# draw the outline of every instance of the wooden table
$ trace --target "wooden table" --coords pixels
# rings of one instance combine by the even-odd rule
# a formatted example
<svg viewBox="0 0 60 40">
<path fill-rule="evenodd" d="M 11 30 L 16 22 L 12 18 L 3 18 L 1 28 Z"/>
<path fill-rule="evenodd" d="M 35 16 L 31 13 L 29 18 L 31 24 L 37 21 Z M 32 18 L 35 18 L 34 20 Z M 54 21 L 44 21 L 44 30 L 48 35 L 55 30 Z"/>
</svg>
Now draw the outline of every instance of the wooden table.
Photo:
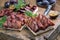
<svg viewBox="0 0 60 40">
<path fill-rule="evenodd" d="M 44 40 L 47 39 L 47 40 L 54 40 L 59 33 L 60 31 L 59 31 L 60 27 L 59 27 L 60 25 L 59 25 L 59 22 L 60 22 L 60 18 L 59 17 L 60 17 L 60 14 L 59 17 L 55 20 L 52 21 L 55 22 L 57 24 L 54 26 L 54 30 L 51 30 L 52 31 L 46 32 L 47 33 L 39 34 L 39 35 L 35 36 L 28 30 L 27 29 L 23 29 L 21 32 L 17 32 L 18 31 L 4 30 L 4 29 L 2 29 L 0 30 L 0 40 Z M 37 12 L 44 13 L 44 11 L 45 9 L 42 8 L 39 8 L 39 11 Z M 46 38 L 44 39 L 44 38 Z M 59 26 L 58 26 L 59 25 Z"/>
</svg>

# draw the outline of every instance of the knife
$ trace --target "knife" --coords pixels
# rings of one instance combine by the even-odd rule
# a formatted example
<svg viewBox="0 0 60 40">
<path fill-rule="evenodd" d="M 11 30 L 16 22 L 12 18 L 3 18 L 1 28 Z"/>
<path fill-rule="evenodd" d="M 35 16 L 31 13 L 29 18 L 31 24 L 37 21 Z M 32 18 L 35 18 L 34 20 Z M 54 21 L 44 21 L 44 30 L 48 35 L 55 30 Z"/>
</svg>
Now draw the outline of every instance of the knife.
<svg viewBox="0 0 60 40">
<path fill-rule="evenodd" d="M 47 6 L 47 8 L 44 13 L 44 15 L 48 15 L 51 9 L 55 3 L 52 4 Z"/>
</svg>

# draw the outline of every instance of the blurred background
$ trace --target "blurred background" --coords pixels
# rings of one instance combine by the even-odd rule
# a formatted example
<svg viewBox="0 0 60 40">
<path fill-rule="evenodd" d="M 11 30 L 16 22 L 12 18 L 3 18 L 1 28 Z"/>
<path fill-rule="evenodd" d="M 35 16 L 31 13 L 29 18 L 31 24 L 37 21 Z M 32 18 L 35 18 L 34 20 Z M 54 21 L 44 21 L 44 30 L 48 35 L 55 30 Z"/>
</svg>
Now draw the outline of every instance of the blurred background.
<svg viewBox="0 0 60 40">
<path fill-rule="evenodd" d="M 57 0 L 56 5 L 55 4 L 54 10 L 60 11 L 60 0 Z M 25 0 L 26 2 L 32 4 L 32 5 L 36 5 L 36 0 Z M 5 2 L 10 0 L 0 0 L 0 6 L 3 7 Z"/>
</svg>

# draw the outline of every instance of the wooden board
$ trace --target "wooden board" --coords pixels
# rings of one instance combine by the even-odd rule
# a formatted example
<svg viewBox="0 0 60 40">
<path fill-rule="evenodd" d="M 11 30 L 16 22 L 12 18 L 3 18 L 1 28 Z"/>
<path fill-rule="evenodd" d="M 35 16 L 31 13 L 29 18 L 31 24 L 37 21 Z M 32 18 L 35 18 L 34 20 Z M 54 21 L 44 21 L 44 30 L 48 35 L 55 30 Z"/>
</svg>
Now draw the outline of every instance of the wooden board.
<svg viewBox="0 0 60 40">
<path fill-rule="evenodd" d="M 54 26 L 50 26 L 46 28 L 45 30 L 40 30 L 38 32 L 35 33 L 34 31 L 31 30 L 29 27 L 27 27 L 28 29 L 27 30 L 29 29 L 30 32 L 33 33 L 34 35 L 38 35 L 39 34 L 45 33 L 51 30 L 53 30 L 54 29 L 54 27 L 57 27 L 57 24 L 55 23 L 55 25 Z M 23 28 L 25 27 L 23 26 L 21 29 L 13 29 L 13 28 L 7 28 L 7 30 L 11 30 L 11 31 L 22 31 L 22 29 L 24 30 Z M 38 13 L 41 14 L 41 13 L 43 14 L 42 12 L 41 13 L 39 13 L 40 11 Z M 42 11 L 42 10 L 41 10 Z M 3 29 L 3 28 L 2 29 Z"/>
<path fill-rule="evenodd" d="M 8 30 L 4 30 L 2 29 L 1 28 L 0 33 L 2 33 L 6 35 L 10 35 L 6 37 L 9 37 L 10 36 L 20 39 L 28 40 L 33 39 L 41 39 L 43 36 L 48 34 L 49 35 L 48 33 L 50 32 L 45 32 L 36 36 L 31 33 L 28 29 L 24 29 L 20 32 Z M 58 27 L 60 20 L 60 16 L 58 17 L 57 18 L 57 19 L 52 21 L 55 23 L 57 24 L 54 26 L 54 30 L 49 31 L 52 32 L 53 31 Z M 38 8 L 41 10 L 38 12 L 43 13 L 45 9 L 41 8 Z"/>
</svg>

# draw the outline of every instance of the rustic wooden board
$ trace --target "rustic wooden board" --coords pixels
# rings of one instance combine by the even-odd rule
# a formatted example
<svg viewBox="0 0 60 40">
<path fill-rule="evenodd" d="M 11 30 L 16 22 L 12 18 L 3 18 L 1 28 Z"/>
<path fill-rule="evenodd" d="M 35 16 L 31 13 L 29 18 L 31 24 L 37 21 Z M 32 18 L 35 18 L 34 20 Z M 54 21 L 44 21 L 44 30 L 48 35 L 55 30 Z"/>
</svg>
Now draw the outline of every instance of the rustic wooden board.
<svg viewBox="0 0 60 40">
<path fill-rule="evenodd" d="M 13 37 L 20 39 L 26 40 L 37 39 L 35 40 L 41 39 L 42 40 L 45 35 L 47 35 L 48 37 L 49 33 L 53 32 L 58 26 L 60 23 L 60 16 L 58 17 L 57 18 L 57 19 L 52 21 L 55 23 L 56 23 L 54 27 L 53 25 L 54 29 L 54 30 L 50 30 L 52 31 L 42 33 L 36 36 L 32 34 L 29 30 L 24 28 L 21 32 L 16 31 L 6 30 L 1 29 L 0 32 L 1 33 L 5 34 L 6 35 L 10 35 L 8 36 L 6 37 L 10 37 L 9 36 Z"/>
</svg>

